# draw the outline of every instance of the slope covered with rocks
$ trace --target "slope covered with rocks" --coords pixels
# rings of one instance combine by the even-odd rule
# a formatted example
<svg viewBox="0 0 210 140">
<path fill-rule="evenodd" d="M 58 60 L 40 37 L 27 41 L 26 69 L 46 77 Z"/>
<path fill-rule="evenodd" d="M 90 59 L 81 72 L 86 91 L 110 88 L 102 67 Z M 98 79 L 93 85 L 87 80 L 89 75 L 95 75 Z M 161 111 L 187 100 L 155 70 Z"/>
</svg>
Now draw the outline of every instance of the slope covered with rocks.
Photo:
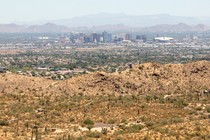
<svg viewBox="0 0 210 140">
<path fill-rule="evenodd" d="M 131 68 L 121 72 L 112 73 L 98 72 L 84 75 L 72 78 L 67 80 L 61 81 L 55 81 L 42 78 L 28 77 L 20 75 L 10 74 L 0 74 L 0 92 L 3 93 L 22 93 L 20 92 L 29 93 L 52 94 L 59 94 L 63 93 L 71 95 L 75 94 L 96 95 L 113 94 L 117 95 L 124 94 L 138 94 L 151 93 L 155 94 L 162 93 L 162 94 L 169 93 L 179 93 L 198 92 L 210 89 L 210 62 L 206 61 L 201 61 L 185 64 L 166 64 L 148 63 L 136 65 Z"/>
</svg>

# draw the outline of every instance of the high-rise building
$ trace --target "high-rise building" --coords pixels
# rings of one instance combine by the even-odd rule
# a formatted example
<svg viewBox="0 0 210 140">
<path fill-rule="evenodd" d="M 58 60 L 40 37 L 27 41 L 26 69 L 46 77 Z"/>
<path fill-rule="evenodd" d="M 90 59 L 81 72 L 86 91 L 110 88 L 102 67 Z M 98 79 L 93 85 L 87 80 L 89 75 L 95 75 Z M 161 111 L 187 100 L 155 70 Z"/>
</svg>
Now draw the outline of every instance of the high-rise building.
<svg viewBox="0 0 210 140">
<path fill-rule="evenodd" d="M 101 35 L 96 33 L 93 33 L 91 36 L 91 42 L 96 42 L 94 43 L 100 42 Z"/>
<path fill-rule="evenodd" d="M 125 36 L 125 40 L 132 40 L 132 35 L 130 34 L 126 34 Z"/>
<path fill-rule="evenodd" d="M 143 42 L 147 42 L 147 36 L 145 35 L 137 35 L 136 38 L 136 40 L 142 40 Z"/>
<path fill-rule="evenodd" d="M 85 44 L 86 43 L 90 43 L 91 41 L 91 37 L 89 36 L 85 36 L 84 39 Z"/>
<path fill-rule="evenodd" d="M 102 33 L 103 41 L 104 42 L 106 43 L 107 42 L 112 42 L 112 35 L 108 33 L 105 31 Z"/>
</svg>

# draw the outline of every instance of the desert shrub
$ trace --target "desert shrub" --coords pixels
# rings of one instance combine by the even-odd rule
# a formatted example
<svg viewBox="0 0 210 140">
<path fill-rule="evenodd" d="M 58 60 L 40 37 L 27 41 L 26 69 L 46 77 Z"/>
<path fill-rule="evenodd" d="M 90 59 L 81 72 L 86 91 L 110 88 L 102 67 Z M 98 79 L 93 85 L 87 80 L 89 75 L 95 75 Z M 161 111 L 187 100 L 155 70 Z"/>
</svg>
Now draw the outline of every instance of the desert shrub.
<svg viewBox="0 0 210 140">
<path fill-rule="evenodd" d="M 122 119 L 121 122 L 122 123 L 127 123 L 127 120 L 126 119 Z"/>
<path fill-rule="evenodd" d="M 115 124 L 116 120 L 112 119 L 109 119 L 108 122 L 108 124 Z"/>
<path fill-rule="evenodd" d="M 196 107 L 196 110 L 201 111 L 202 109 L 202 107 Z"/>
<path fill-rule="evenodd" d="M 124 123 L 123 125 L 119 125 L 119 128 L 123 130 L 124 132 L 126 129 L 126 125 Z"/>
<path fill-rule="evenodd" d="M 125 131 L 121 130 L 119 130 L 114 133 L 116 135 L 120 135 L 125 134 Z"/>
<path fill-rule="evenodd" d="M 183 119 L 181 118 L 172 118 L 171 121 L 171 123 L 182 123 L 183 121 Z"/>
<path fill-rule="evenodd" d="M 101 110 L 100 113 L 101 116 L 103 116 L 107 113 L 106 112 L 105 110 Z"/>
<path fill-rule="evenodd" d="M 53 111 L 52 114 L 53 116 L 57 116 L 57 117 L 61 116 L 61 113 L 57 111 Z"/>
<path fill-rule="evenodd" d="M 149 95 L 148 94 L 145 98 L 147 102 L 147 103 L 151 101 L 152 99 L 153 101 L 153 97 Z"/>
<path fill-rule="evenodd" d="M 94 122 L 89 118 L 86 119 L 82 122 L 86 125 L 94 125 Z"/>
<path fill-rule="evenodd" d="M 152 127 L 154 124 L 154 122 L 150 121 L 146 121 L 145 123 L 147 127 Z"/>
<path fill-rule="evenodd" d="M 141 125 L 132 125 L 128 127 L 127 130 L 128 132 L 132 133 L 139 132 L 142 128 L 143 130 L 143 126 Z"/>
<path fill-rule="evenodd" d="M 162 97 L 159 98 L 159 103 L 165 104 L 163 103 L 165 103 L 165 99 Z"/>
<path fill-rule="evenodd" d="M 177 99 L 173 101 L 174 105 L 177 107 L 184 107 L 188 105 L 188 104 L 185 100 L 181 99 Z"/>
<path fill-rule="evenodd" d="M 169 132 L 169 130 L 164 128 L 161 128 L 157 127 L 159 128 L 155 128 L 155 130 L 163 134 L 165 134 Z"/>
<path fill-rule="evenodd" d="M 86 136 L 92 138 L 100 138 L 101 137 L 101 133 L 99 132 L 89 132 L 89 134 L 88 132 Z"/>
<path fill-rule="evenodd" d="M 147 103 L 146 105 L 145 103 L 141 105 L 142 112 L 146 107 L 147 109 Z"/>
<path fill-rule="evenodd" d="M 75 118 L 72 117 L 71 116 L 69 121 L 71 122 L 75 122 Z"/>
<path fill-rule="evenodd" d="M 5 120 L 0 120 L 0 126 L 8 126 L 9 124 L 9 122 Z"/>
<path fill-rule="evenodd" d="M 20 111 L 24 113 L 28 112 L 32 112 L 33 110 L 33 108 L 29 106 L 24 106 L 20 108 Z"/>
<path fill-rule="evenodd" d="M 195 110 L 191 110 L 190 112 L 189 110 L 189 115 L 192 115 L 196 113 L 196 111 Z"/>
<path fill-rule="evenodd" d="M 210 112 L 210 106 L 207 106 L 206 109 L 209 114 Z"/>
<path fill-rule="evenodd" d="M 107 135 L 108 131 L 107 128 L 102 128 L 102 129 L 101 133 L 105 135 Z"/>
<path fill-rule="evenodd" d="M 190 135 L 192 138 L 196 137 L 200 137 L 201 135 L 201 133 L 199 132 L 195 132 Z"/>
<path fill-rule="evenodd" d="M 158 123 L 161 125 L 167 125 L 168 123 L 169 122 L 165 119 L 163 119 Z"/>
</svg>

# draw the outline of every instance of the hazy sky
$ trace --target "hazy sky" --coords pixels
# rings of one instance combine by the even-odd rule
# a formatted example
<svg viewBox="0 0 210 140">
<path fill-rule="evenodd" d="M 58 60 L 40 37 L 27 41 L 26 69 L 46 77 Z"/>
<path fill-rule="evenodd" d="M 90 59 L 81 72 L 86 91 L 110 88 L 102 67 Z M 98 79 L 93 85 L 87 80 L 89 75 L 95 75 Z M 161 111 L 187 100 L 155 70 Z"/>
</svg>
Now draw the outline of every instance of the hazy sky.
<svg viewBox="0 0 210 140">
<path fill-rule="evenodd" d="M 104 12 L 105 13 L 124 13 L 130 15 L 147 15 L 165 13 L 173 15 L 181 16 L 199 16 L 210 17 L 210 0 L 0 0 L 0 23 L 8 23 L 16 21 L 31 21 L 51 19 L 56 19 L 71 18 L 76 16 L 80 16 L 84 15 Z"/>
</svg>

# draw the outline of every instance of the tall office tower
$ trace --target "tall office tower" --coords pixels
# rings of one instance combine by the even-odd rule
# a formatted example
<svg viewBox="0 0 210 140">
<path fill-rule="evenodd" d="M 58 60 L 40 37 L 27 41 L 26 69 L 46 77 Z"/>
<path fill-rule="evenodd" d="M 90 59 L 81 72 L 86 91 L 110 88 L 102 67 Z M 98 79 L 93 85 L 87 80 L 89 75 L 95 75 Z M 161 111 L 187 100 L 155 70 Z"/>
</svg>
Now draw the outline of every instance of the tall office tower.
<svg viewBox="0 0 210 140">
<path fill-rule="evenodd" d="M 108 42 L 112 42 L 112 35 L 108 33 L 105 31 L 102 33 L 103 41 L 104 43 Z"/>
<path fill-rule="evenodd" d="M 126 34 L 125 36 L 125 40 L 132 40 L 132 35 L 130 34 Z"/>
</svg>

